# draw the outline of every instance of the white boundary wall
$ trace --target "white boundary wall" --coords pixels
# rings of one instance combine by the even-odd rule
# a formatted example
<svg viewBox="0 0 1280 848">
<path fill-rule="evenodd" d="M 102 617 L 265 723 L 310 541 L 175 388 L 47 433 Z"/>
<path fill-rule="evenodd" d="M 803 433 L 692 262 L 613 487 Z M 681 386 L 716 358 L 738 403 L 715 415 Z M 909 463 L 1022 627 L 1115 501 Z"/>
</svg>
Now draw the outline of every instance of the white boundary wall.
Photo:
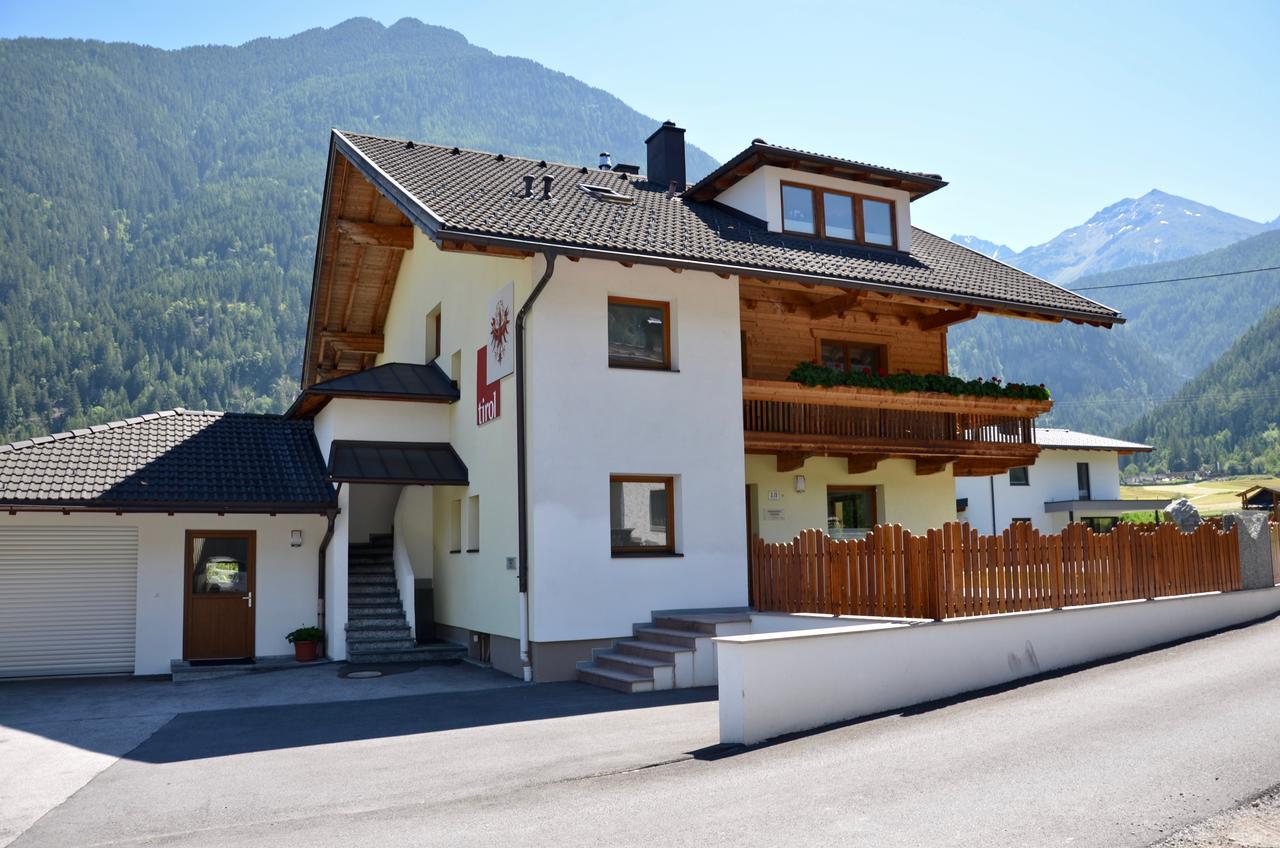
<svg viewBox="0 0 1280 848">
<path fill-rule="evenodd" d="M 1062 609 L 969 618 L 912 625 L 890 623 L 717 638 L 721 743 L 751 744 L 777 736 L 935 700 L 1150 647 L 1267 617 L 1280 611 L 1279 588 L 1205 594 Z"/>
</svg>

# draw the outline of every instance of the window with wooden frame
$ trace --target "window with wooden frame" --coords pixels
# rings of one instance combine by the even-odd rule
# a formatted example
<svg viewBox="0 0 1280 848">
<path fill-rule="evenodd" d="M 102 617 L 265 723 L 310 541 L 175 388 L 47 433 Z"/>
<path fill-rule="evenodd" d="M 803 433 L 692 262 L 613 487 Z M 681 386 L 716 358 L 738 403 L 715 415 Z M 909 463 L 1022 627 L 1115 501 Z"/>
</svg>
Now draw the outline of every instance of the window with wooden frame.
<svg viewBox="0 0 1280 848">
<path fill-rule="evenodd" d="M 876 374 L 888 367 L 885 345 L 867 342 L 835 339 L 820 339 L 818 343 L 818 356 L 821 364 L 834 370 L 845 372 L 858 372 L 869 371 Z"/>
<path fill-rule="evenodd" d="M 674 478 L 670 476 L 632 475 L 610 475 L 610 516 L 611 550 L 614 555 L 655 554 L 671 554 L 675 552 L 675 515 Z"/>
<path fill-rule="evenodd" d="M 895 248 L 897 244 L 896 215 L 896 201 L 837 190 L 786 182 L 781 182 L 782 228 L 785 233 L 819 237 L 836 241 Z"/>
<path fill-rule="evenodd" d="M 608 351 L 610 367 L 671 370 L 670 317 L 670 303 L 622 297 L 608 297 Z"/>
</svg>

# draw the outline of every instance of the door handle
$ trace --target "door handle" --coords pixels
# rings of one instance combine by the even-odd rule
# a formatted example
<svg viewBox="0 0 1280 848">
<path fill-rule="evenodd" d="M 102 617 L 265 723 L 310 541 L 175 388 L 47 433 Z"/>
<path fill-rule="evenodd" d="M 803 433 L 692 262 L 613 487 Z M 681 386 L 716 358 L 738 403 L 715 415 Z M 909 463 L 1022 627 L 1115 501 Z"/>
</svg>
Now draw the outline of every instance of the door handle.
<svg viewBox="0 0 1280 848">
<path fill-rule="evenodd" d="M 250 609 L 253 607 L 253 591 L 249 591 L 245 597 L 245 599 Z"/>
</svg>

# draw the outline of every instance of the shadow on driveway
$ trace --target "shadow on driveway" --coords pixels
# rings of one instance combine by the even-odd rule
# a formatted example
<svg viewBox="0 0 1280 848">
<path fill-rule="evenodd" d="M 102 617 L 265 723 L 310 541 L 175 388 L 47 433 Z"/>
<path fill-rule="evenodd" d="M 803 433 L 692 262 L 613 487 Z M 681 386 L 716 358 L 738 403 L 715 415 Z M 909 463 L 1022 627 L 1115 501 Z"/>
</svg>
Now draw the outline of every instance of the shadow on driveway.
<svg viewBox="0 0 1280 848">
<path fill-rule="evenodd" d="M 146 763 L 168 763 L 264 751 L 421 734 L 467 728 L 717 700 L 715 687 L 636 694 L 624 694 L 578 683 L 558 683 L 524 687 L 317 704 L 256 707 L 183 713 L 174 717 L 167 725 L 124 757 Z"/>
</svg>

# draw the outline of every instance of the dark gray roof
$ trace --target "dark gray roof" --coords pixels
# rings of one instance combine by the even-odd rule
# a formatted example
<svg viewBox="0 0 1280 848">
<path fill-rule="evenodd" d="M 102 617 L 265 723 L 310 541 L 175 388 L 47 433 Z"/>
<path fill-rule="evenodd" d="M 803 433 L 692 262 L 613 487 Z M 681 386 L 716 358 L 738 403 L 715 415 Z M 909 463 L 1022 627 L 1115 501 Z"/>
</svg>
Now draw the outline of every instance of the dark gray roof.
<svg viewBox="0 0 1280 848">
<path fill-rule="evenodd" d="M 1109 308 L 920 229 L 913 227 L 910 254 L 882 249 L 851 247 L 770 232 L 763 222 L 718 203 L 686 201 L 682 196 L 668 197 L 665 188 L 610 172 L 489 153 L 334 131 L 334 144 L 415 223 L 434 236 L 526 247 L 559 246 L 597 252 L 740 273 L 790 278 L 887 291 L 936 295 L 944 299 L 1106 323 L 1123 320 Z M 579 188 L 582 183 L 604 184 L 634 200 L 633 204 L 598 200 Z M 542 176 L 553 178 L 552 200 L 541 200 Z M 533 197 L 523 197 L 525 175 L 535 176 Z"/>
<path fill-rule="evenodd" d="M 458 387 L 435 362 L 420 364 L 395 362 L 382 364 L 369 369 L 315 384 L 303 391 L 285 415 L 292 418 L 314 416 L 325 403 L 325 399 L 333 397 L 352 397 L 369 399 L 452 403 L 461 399 Z"/>
<path fill-rule="evenodd" d="M 324 462 L 314 438 L 311 423 L 270 415 L 253 415 L 177 409 L 0 446 L 0 507 L 85 508 L 137 511 L 316 512 L 337 506 L 334 489 L 326 480 Z"/>
<path fill-rule="evenodd" d="M 468 469 L 449 443 L 417 443 L 337 440 L 332 445 L 329 469 L 329 479 L 336 482 L 365 483 L 468 485 Z"/>
</svg>

